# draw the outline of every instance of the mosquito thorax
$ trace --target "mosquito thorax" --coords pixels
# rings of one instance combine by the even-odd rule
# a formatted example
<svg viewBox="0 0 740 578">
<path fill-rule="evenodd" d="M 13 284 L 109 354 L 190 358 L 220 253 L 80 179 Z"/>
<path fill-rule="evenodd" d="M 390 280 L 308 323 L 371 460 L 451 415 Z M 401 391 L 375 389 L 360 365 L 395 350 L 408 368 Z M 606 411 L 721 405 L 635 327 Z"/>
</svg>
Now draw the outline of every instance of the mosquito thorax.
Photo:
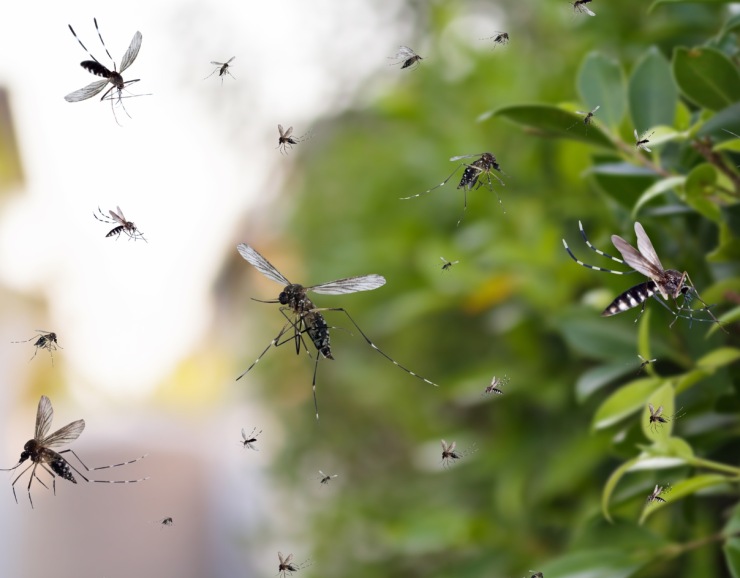
<svg viewBox="0 0 740 578">
<path fill-rule="evenodd" d="M 665 270 L 665 281 L 662 283 L 663 287 L 658 287 L 664 291 L 672 298 L 676 299 L 683 290 L 685 286 L 685 281 L 686 273 L 682 273 L 676 270 Z"/>
<path fill-rule="evenodd" d="M 24 446 L 24 450 L 21 455 L 22 459 L 28 459 L 29 455 L 37 451 L 38 445 L 37 441 L 34 439 L 30 439 Z M 25 454 L 25 458 L 24 457 Z"/>
</svg>

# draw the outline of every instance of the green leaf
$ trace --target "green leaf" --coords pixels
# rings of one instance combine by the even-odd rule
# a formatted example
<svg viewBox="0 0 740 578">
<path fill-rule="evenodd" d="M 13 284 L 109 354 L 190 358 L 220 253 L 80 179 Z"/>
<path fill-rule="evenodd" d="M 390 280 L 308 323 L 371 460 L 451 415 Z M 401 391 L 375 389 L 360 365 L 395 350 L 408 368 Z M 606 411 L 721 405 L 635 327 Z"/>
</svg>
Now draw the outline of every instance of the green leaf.
<svg viewBox="0 0 740 578">
<path fill-rule="evenodd" d="M 648 13 L 652 12 L 654 9 L 663 4 L 677 4 L 682 3 L 705 4 L 724 4 L 736 2 L 736 0 L 655 0 L 648 10 Z"/>
<path fill-rule="evenodd" d="M 679 47 L 674 50 L 672 67 L 674 78 L 684 96 L 696 104 L 714 111 L 718 111 L 735 103 L 740 99 L 740 73 L 730 60 L 720 51 L 708 48 L 691 48 Z"/>
<path fill-rule="evenodd" d="M 725 131 L 729 131 L 734 133 L 740 135 L 740 103 L 736 103 L 731 106 L 725 108 L 714 115 L 700 126 L 696 133 L 696 137 L 701 137 L 710 136 L 718 140 L 724 140 L 732 137 Z"/>
<path fill-rule="evenodd" d="M 696 366 L 699 368 L 715 371 L 719 368 L 730 364 L 740 359 L 740 350 L 730 347 L 722 347 L 707 354 L 698 360 Z"/>
<path fill-rule="evenodd" d="M 699 383 L 711 374 L 709 371 L 701 369 L 695 369 L 684 374 L 676 380 L 676 395 L 677 395 L 685 391 L 697 383 Z"/>
<path fill-rule="evenodd" d="M 592 429 L 602 429 L 610 426 L 640 410 L 644 407 L 648 398 L 653 394 L 663 381 L 661 378 L 650 377 L 636 380 L 620 388 L 604 401 L 595 414 L 592 423 Z"/>
<path fill-rule="evenodd" d="M 626 550 L 605 547 L 569 553 L 557 559 L 542 567 L 543 574 L 548 578 L 571 578 L 575 577 L 588 578 L 592 577 L 605 578 L 628 578 L 637 572 L 650 561 L 649 552 L 644 549 L 634 549 Z"/>
<path fill-rule="evenodd" d="M 721 223 L 721 215 L 720 208 L 716 204 L 707 198 L 711 196 L 716 192 L 717 172 L 716 168 L 712 165 L 708 163 L 703 163 L 692 170 L 686 179 L 685 187 L 686 203 L 707 218 L 717 223 Z"/>
<path fill-rule="evenodd" d="M 659 388 L 653 392 L 647 402 L 653 405 L 656 410 L 661 406 L 663 407 L 663 416 L 668 418 L 668 423 L 650 423 L 650 412 L 647 403 L 644 404 L 643 416 L 641 418 L 641 425 L 643 433 L 647 439 L 653 441 L 664 440 L 670 436 L 673 429 L 673 422 L 670 418 L 675 412 L 675 394 L 673 386 L 670 382 L 666 382 Z"/>
<path fill-rule="evenodd" d="M 678 99 L 678 93 L 671 75 L 670 64 L 656 47 L 651 47 L 642 57 L 636 65 L 629 80 L 628 91 L 628 96 L 631 120 L 634 127 L 640 133 L 658 125 L 673 125 Z"/>
<path fill-rule="evenodd" d="M 579 403 L 583 402 L 595 392 L 629 372 L 633 371 L 634 361 L 630 365 L 631 360 L 622 359 L 612 363 L 597 366 L 583 373 L 578 380 L 575 387 L 576 396 Z"/>
<path fill-rule="evenodd" d="M 621 465 L 611 474 L 606 483 L 602 492 L 601 505 L 603 517 L 611 522 L 612 520 L 609 511 L 609 504 L 611 496 L 618 483 L 625 474 L 636 464 L 640 461 L 639 457 L 627 461 Z"/>
<path fill-rule="evenodd" d="M 727 483 L 729 479 L 725 476 L 714 474 L 704 474 L 682 480 L 676 483 L 671 485 L 671 491 L 665 498 L 667 502 L 653 502 L 647 503 L 638 522 L 641 526 L 650 515 L 663 508 L 668 507 L 673 503 L 686 496 L 691 495 L 705 488 Z"/>
<path fill-rule="evenodd" d="M 722 325 L 730 324 L 740 320 L 740 305 L 722 314 L 718 319 Z M 720 326 L 714 323 L 707 333 L 707 337 L 711 335 L 716 331 L 720 330 Z"/>
<path fill-rule="evenodd" d="M 734 537 L 728 539 L 723 547 L 723 550 L 727 564 L 733 578 L 740 578 L 740 538 Z"/>
<path fill-rule="evenodd" d="M 577 83 L 579 94 L 590 111 L 600 105 L 598 113 L 608 126 L 615 128 L 621 121 L 624 115 L 626 107 L 623 74 L 619 62 L 609 58 L 597 52 L 591 52 L 584 59 L 578 73 Z M 665 124 L 670 124 L 673 120 L 671 116 Z"/>
<path fill-rule="evenodd" d="M 686 180 L 686 176 L 674 176 L 670 177 L 664 178 L 656 182 L 645 191 L 636 202 L 632 211 L 632 218 L 637 219 L 639 211 L 643 206 L 653 199 L 656 198 L 685 184 Z"/>
<path fill-rule="evenodd" d="M 595 182 L 598 187 L 628 210 L 631 210 L 634 205 L 643 193 L 653 185 L 657 176 L 652 170 L 624 162 L 598 164 L 584 172 L 593 176 Z"/>
</svg>

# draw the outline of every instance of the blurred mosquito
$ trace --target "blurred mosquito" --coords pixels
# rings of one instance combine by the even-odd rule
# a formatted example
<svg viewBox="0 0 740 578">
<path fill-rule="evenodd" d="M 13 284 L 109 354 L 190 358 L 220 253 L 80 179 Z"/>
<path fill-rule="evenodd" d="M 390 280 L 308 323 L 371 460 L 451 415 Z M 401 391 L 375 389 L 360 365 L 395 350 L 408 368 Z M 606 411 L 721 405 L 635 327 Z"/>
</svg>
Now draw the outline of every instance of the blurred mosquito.
<svg viewBox="0 0 740 578">
<path fill-rule="evenodd" d="M 621 254 L 624 260 L 612 256 L 596 248 L 589 241 L 579 220 L 579 228 L 586 245 L 595 252 L 618 263 L 632 266 L 632 270 L 623 272 L 589 265 L 577 259 L 563 238 L 564 246 L 570 257 L 578 264 L 589 269 L 620 275 L 625 275 L 638 271 L 651 280 L 635 286 L 622 293 L 602 312 L 602 316 L 611 316 L 628 310 L 642 304 L 641 315 L 644 310 L 647 299 L 654 297 L 657 302 L 670 311 L 675 317 L 671 325 L 679 318 L 717 323 L 723 330 L 727 332 L 711 312 L 708 305 L 700 298 L 686 271 L 682 273 L 676 270 L 665 270 L 653 246 L 642 225 L 638 222 L 634 224 L 638 249 L 636 249 L 619 236 L 611 235 L 612 242 Z M 705 306 L 699 309 L 691 309 L 690 304 L 694 297 Z M 705 311 L 712 319 L 695 318 L 693 314 L 699 311 Z M 677 309 L 672 309 L 667 303 L 671 299 Z M 679 295 L 683 297 L 681 304 L 677 302 Z M 659 294 L 663 300 L 658 299 Z"/>
<path fill-rule="evenodd" d="M 290 554 L 284 557 L 281 552 L 278 552 L 279 562 L 278 574 L 282 574 L 283 578 L 286 578 L 286 573 L 293 573 L 310 565 L 308 559 L 300 564 L 296 564 L 292 562 L 293 554 Z"/>
<path fill-rule="evenodd" d="M 497 162 L 496 157 L 490 153 L 486 152 L 476 154 L 455 156 L 449 159 L 453 162 L 468 158 L 479 157 L 478 159 L 469 164 L 465 163 L 461 163 L 446 179 L 439 184 L 421 193 L 407 197 L 402 198 L 399 200 L 407 200 L 419 197 L 443 186 L 455 175 L 460 168 L 465 167 L 463 174 L 457 188 L 464 190 L 464 209 L 463 214 L 457 224 L 460 224 L 467 208 L 467 192 L 475 188 L 476 189 L 484 185 L 483 180 L 479 178 L 484 174 L 487 178 L 487 188 L 495 193 L 502 207 L 503 206 L 500 198 L 493 187 L 493 183 L 491 177 L 495 178 L 502 186 L 505 186 L 502 180 L 491 171 L 495 170 L 504 174 Z"/>
<path fill-rule="evenodd" d="M 241 433 L 243 441 L 238 442 L 246 449 L 251 449 L 255 451 L 260 451 L 253 445 L 257 441 L 257 437 L 263 432 L 261 430 L 255 434 L 256 428 L 255 426 L 248 436 L 246 434 L 244 428 L 242 428 Z"/>
<path fill-rule="evenodd" d="M 571 3 L 575 12 L 585 13 L 590 16 L 595 16 L 595 13 L 589 9 L 586 5 L 593 1 L 591 0 L 576 0 Z"/>
<path fill-rule="evenodd" d="M 53 351 L 54 351 L 61 347 L 58 343 L 56 333 L 43 330 L 35 330 L 39 333 L 28 340 L 14 341 L 11 343 L 26 343 L 34 339 L 37 339 L 34 343 L 35 350 L 33 356 L 29 359 L 29 363 L 35 357 L 39 349 L 44 349 L 49 350 L 53 366 Z"/>
<path fill-rule="evenodd" d="M 681 413 L 681 408 L 671 416 L 663 416 L 663 405 L 659 406 L 656 411 L 654 407 L 650 402 L 648 408 L 650 413 L 649 418 L 649 427 L 654 430 L 659 426 L 670 421 L 674 421 L 682 417 L 685 413 Z"/>
<path fill-rule="evenodd" d="M 443 261 L 442 270 L 445 271 L 449 270 L 454 265 L 459 263 L 459 260 L 453 261 L 447 261 L 443 256 L 439 258 Z"/>
<path fill-rule="evenodd" d="M 401 45 L 394 57 L 389 57 L 389 59 L 396 60 L 392 65 L 402 64 L 401 69 L 410 68 L 408 67 L 416 68 L 423 58 L 417 54 L 409 47 Z"/>
<path fill-rule="evenodd" d="M 282 154 L 287 154 L 287 149 L 297 144 L 306 140 L 308 133 L 306 133 L 300 137 L 292 137 L 293 128 L 292 126 L 285 130 L 284 130 L 282 125 L 278 124 L 278 129 L 280 134 L 277 148 L 279 148 Z"/>
<path fill-rule="evenodd" d="M 166 517 L 162 519 L 151 522 L 157 524 L 161 527 L 159 528 L 171 527 L 175 524 L 172 517 Z"/>
<path fill-rule="evenodd" d="M 119 205 L 116 210 L 109 210 L 112 219 L 108 218 L 98 206 L 99 218 L 94 212 L 93 214 L 96 219 L 110 225 L 116 226 L 106 234 L 106 238 L 116 235 L 119 239 L 122 232 L 132 239 L 140 238 L 147 242 L 142 233 L 137 228 L 133 222 L 126 220 Z"/>
<path fill-rule="evenodd" d="M 467 456 L 476 451 L 476 447 L 463 451 L 456 450 L 456 442 L 454 441 L 449 444 L 443 439 L 441 440 L 442 452 L 442 464 L 445 469 L 449 468 L 455 461 Z"/>
<path fill-rule="evenodd" d="M 666 485 L 664 488 L 656 484 L 654 489 L 651 494 L 649 494 L 646 500 L 646 503 L 656 502 L 660 502 L 664 503 L 667 501 L 659 496 L 665 495 L 671 491 L 670 485 Z"/>
<path fill-rule="evenodd" d="M 94 18 L 95 27 L 101 42 L 108 56 L 113 63 L 112 71 L 100 63 L 88 50 L 76 34 L 72 26 L 68 25 L 70 30 L 81 46 L 92 59 L 81 62 L 83 68 L 94 75 L 105 78 L 102 80 L 94 82 L 83 88 L 69 94 L 64 97 L 67 102 L 77 102 L 91 98 L 99 93 L 110 83 L 111 87 L 104 93 L 100 100 L 111 100 L 111 106 L 116 121 L 119 125 L 113 106 L 115 99 L 120 103 L 124 111 L 131 118 L 123 104 L 123 90 L 128 86 L 139 81 L 140 79 L 123 81 L 122 73 L 131 66 L 138 54 L 142 44 L 142 34 L 137 31 L 122 59 L 120 71 L 116 71 L 116 65 L 102 38 L 96 18 Z"/>
<path fill-rule="evenodd" d="M 492 394 L 503 394 L 503 391 L 499 388 L 509 383 L 509 377 L 505 376 L 501 378 L 494 376 L 492 380 L 490 385 L 486 387 L 484 391 L 481 395 L 484 396 Z"/>
<path fill-rule="evenodd" d="M 88 478 L 60 454 L 70 453 L 78 460 L 86 472 L 112 468 L 137 462 L 147 456 L 142 456 L 133 460 L 116 464 L 92 468 L 88 468 L 75 452 L 70 449 L 57 452 L 52 449 L 76 440 L 85 428 L 84 419 L 77 420 L 49 435 L 49 431 L 53 417 L 53 408 L 48 396 L 42 395 L 38 406 L 34 437 L 25 444 L 18 463 L 14 467 L 0 471 L 13 471 L 30 458 L 31 462 L 12 482 L 14 498 L 18 502 L 14 484 L 31 468 L 27 492 L 32 508 L 31 488 L 34 478 L 48 490 L 48 486 L 37 476 L 36 470 L 39 465 L 52 476 L 54 496 L 57 476 L 77 484 L 73 471 L 86 482 L 109 483 L 136 483 L 149 478 L 130 480 L 93 480 Z"/>
<path fill-rule="evenodd" d="M 324 474 L 324 472 L 320 470 L 319 469 L 320 479 L 320 483 L 324 485 L 328 485 L 331 480 L 332 479 L 338 477 L 338 474 L 330 475 Z"/>
<path fill-rule="evenodd" d="M 317 420 L 318 408 L 316 394 L 316 379 L 318 363 L 320 358 L 334 359 L 331 350 L 329 328 L 321 312 L 334 311 L 344 313 L 368 344 L 377 352 L 407 373 L 431 385 L 437 384 L 411 371 L 386 354 L 373 343 L 344 308 L 317 308 L 307 295 L 308 290 L 320 294 L 337 295 L 377 289 L 386 283 L 385 277 L 375 274 L 346 278 L 307 287 L 297 284 L 293 284 L 253 248 L 246 244 L 240 244 L 237 248 L 242 257 L 266 277 L 285 286 L 277 299 L 266 301 L 253 299 L 265 303 L 279 303 L 281 313 L 287 320 L 280 331 L 259 356 L 237 379 L 238 380 L 245 375 L 256 365 L 272 346 L 279 346 L 294 341 L 296 354 L 300 353 L 301 344 L 308 353 L 303 336 L 307 334 L 317 351 L 315 360 L 312 384 Z"/>
<path fill-rule="evenodd" d="M 584 111 L 574 111 L 579 115 L 585 115 L 583 121 L 583 122 L 586 127 L 586 131 L 588 131 L 588 126 L 593 123 L 593 119 L 595 114 L 601 106 L 597 105 L 595 108 L 588 112 Z M 580 124 L 580 120 L 568 127 L 567 131 L 568 131 L 578 124 Z"/>
<path fill-rule="evenodd" d="M 235 58 L 233 55 L 228 61 L 224 62 L 211 61 L 211 65 L 217 66 L 216 68 L 211 74 L 204 78 L 204 80 L 210 77 L 217 72 L 221 78 L 222 84 L 224 79 L 225 75 L 228 75 L 235 79 L 229 70 L 230 64 Z"/>
<path fill-rule="evenodd" d="M 500 45 L 502 46 L 508 44 L 509 40 L 509 35 L 507 32 L 495 31 L 496 33 L 494 36 L 482 39 L 483 40 L 493 40 L 494 44 Z"/>
<path fill-rule="evenodd" d="M 544 578 L 542 572 L 536 572 L 532 570 L 529 570 L 529 572 L 533 572 L 533 575 L 532 573 L 531 578 Z"/>
<path fill-rule="evenodd" d="M 654 131 L 648 135 L 647 132 L 643 133 L 640 137 L 636 129 L 634 129 L 635 145 L 639 149 L 641 149 L 647 152 L 651 152 L 651 149 L 646 146 L 650 141 L 649 139 L 654 133 Z"/>
<path fill-rule="evenodd" d="M 641 362 L 637 370 L 636 374 L 638 374 L 643 371 L 646 366 L 657 361 L 657 359 L 646 359 L 642 357 L 642 356 L 638 354 L 638 358 L 642 361 Z"/>
</svg>

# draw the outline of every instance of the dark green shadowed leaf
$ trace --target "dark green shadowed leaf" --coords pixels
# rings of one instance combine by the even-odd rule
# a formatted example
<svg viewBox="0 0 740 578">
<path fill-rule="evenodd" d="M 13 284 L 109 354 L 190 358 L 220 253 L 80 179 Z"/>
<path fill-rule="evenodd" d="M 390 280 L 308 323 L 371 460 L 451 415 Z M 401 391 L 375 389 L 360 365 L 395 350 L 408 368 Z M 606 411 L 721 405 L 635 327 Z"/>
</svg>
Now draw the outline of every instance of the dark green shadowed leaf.
<svg viewBox="0 0 740 578">
<path fill-rule="evenodd" d="M 689 174 L 686 180 L 685 186 L 686 200 L 687 204 L 707 218 L 717 223 L 721 222 L 721 216 L 720 209 L 715 202 L 712 202 L 711 197 L 716 191 L 717 169 L 712 165 L 705 163 L 694 168 Z"/>
<path fill-rule="evenodd" d="M 714 111 L 718 111 L 736 103 L 740 100 L 740 74 L 735 66 L 724 54 L 717 50 L 708 48 L 689 48 L 679 47 L 674 50 L 672 68 L 674 77 L 683 95 L 696 104 Z"/>
<path fill-rule="evenodd" d="M 626 107 L 623 75 L 619 63 L 595 51 L 586 56 L 581 65 L 577 80 L 578 91 L 589 111 L 600 105 L 597 116 L 610 127 L 616 127 L 621 121 L 624 115 Z"/>
<path fill-rule="evenodd" d="M 650 7 L 648 11 L 649 13 L 659 6 L 663 4 L 678 4 L 682 3 L 705 4 L 726 4 L 735 2 L 737 0 L 656 0 Z"/>
<path fill-rule="evenodd" d="M 629 80 L 628 95 L 630 114 L 633 126 L 640 133 L 658 125 L 671 125 L 674 120 L 678 94 L 671 75 L 670 64 L 656 47 L 651 47 L 637 63 Z"/>
</svg>

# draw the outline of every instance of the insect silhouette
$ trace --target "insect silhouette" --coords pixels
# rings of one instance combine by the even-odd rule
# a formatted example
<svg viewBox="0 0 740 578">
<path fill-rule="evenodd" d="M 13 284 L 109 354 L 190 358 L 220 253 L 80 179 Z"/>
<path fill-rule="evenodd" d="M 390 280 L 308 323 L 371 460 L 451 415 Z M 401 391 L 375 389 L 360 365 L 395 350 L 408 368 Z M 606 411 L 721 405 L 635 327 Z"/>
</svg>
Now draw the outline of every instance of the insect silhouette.
<svg viewBox="0 0 740 578">
<path fill-rule="evenodd" d="M 635 145 L 638 149 L 641 149 L 647 152 L 651 152 L 651 149 L 646 146 L 650 141 L 649 139 L 655 132 L 651 132 L 648 136 L 647 133 L 643 133 L 642 136 L 639 135 L 636 129 L 634 129 Z"/>
<path fill-rule="evenodd" d="M 671 416 L 663 416 L 663 405 L 659 406 L 657 411 L 651 403 L 648 404 L 649 414 L 649 426 L 652 430 L 663 424 L 673 421 L 682 417 L 685 413 L 681 413 L 681 409 Z"/>
<path fill-rule="evenodd" d="M 390 59 L 398 61 L 391 64 L 402 64 L 401 69 L 410 68 L 416 68 L 423 58 L 417 54 L 409 47 L 401 45 L 394 57 L 388 57 Z"/>
<path fill-rule="evenodd" d="M 28 340 L 16 341 L 11 343 L 26 343 L 34 339 L 37 339 L 34 343 L 35 350 L 33 355 L 29 360 L 29 362 L 34 359 L 39 349 L 44 349 L 49 350 L 53 366 L 53 352 L 62 347 L 58 343 L 56 333 L 42 330 L 35 330 L 39 333 Z"/>
<path fill-rule="evenodd" d="M 636 374 L 638 374 L 643 371 L 644 368 L 648 365 L 657 361 L 657 359 L 646 359 L 641 356 L 642 355 L 637 355 L 641 362 L 637 370 Z"/>
<path fill-rule="evenodd" d="M 338 477 L 338 474 L 330 475 L 324 474 L 324 472 L 320 470 L 319 469 L 320 479 L 320 483 L 324 485 L 328 485 L 331 480 L 332 479 Z"/>
<path fill-rule="evenodd" d="M 502 207 L 503 205 L 501 199 L 495 191 L 491 177 L 495 178 L 502 186 L 505 186 L 502 180 L 491 171 L 495 170 L 502 173 L 503 172 L 494 155 L 490 153 L 486 152 L 477 154 L 456 156 L 449 159 L 453 162 L 468 158 L 479 157 L 470 164 L 462 163 L 443 181 L 439 184 L 421 193 L 399 199 L 406 200 L 416 198 L 442 187 L 455 175 L 460 168 L 465 167 L 463 174 L 459 183 L 456 189 L 463 189 L 464 193 L 464 207 L 463 214 L 457 223 L 459 225 L 463 218 L 467 207 L 467 192 L 475 188 L 476 189 L 484 185 L 484 181 L 480 178 L 485 175 L 487 179 L 486 187 L 495 193 Z"/>
<path fill-rule="evenodd" d="M 629 274 L 638 271 L 651 280 L 635 286 L 622 293 L 602 312 L 602 316 L 611 316 L 642 305 L 641 316 L 648 298 L 653 297 L 664 307 L 673 313 L 675 317 L 671 325 L 680 317 L 691 320 L 710 321 L 717 323 L 725 332 L 727 332 L 711 312 L 708 305 L 700 298 L 687 273 L 669 269 L 664 269 L 654 248 L 642 225 L 638 222 L 634 224 L 638 248 L 636 249 L 619 236 L 611 235 L 612 242 L 622 256 L 624 260 L 611 256 L 593 246 L 587 238 L 581 222 L 579 220 L 579 228 L 586 245 L 595 252 L 618 263 L 634 267 L 629 271 L 619 271 L 598 267 L 584 263 L 575 257 L 564 238 L 563 244 L 570 257 L 578 264 L 589 269 L 620 275 Z M 690 304 L 694 296 L 705 306 L 699 309 L 691 309 Z M 695 318 L 693 314 L 699 311 L 706 311 L 711 319 Z M 676 310 L 672 309 L 666 302 L 673 300 Z M 677 300 L 679 296 L 683 297 L 682 304 L 678 304 Z M 663 300 L 658 299 L 659 295 Z"/>
<path fill-rule="evenodd" d="M 482 40 L 493 40 L 494 45 L 498 45 L 502 46 L 508 44 L 509 40 L 509 35 L 507 32 L 495 31 L 497 33 L 491 37 L 485 38 Z"/>
<path fill-rule="evenodd" d="M 151 522 L 157 524 L 162 528 L 171 527 L 175 524 L 172 517 L 166 517 L 162 519 Z"/>
<path fill-rule="evenodd" d="M 454 265 L 459 263 L 459 260 L 453 261 L 447 261 L 444 257 L 440 257 L 440 258 L 443 262 L 443 264 L 441 268 L 443 271 L 447 271 L 453 267 Z"/>
<path fill-rule="evenodd" d="M 278 551 L 279 563 L 278 574 L 282 574 L 283 578 L 285 578 L 287 573 L 293 573 L 309 565 L 308 560 L 307 560 L 300 564 L 296 564 L 292 562 L 293 554 L 289 554 L 285 558 L 282 553 Z"/>
<path fill-rule="evenodd" d="M 260 451 L 254 445 L 258 437 L 262 432 L 261 430 L 255 434 L 256 426 L 247 437 L 244 428 L 242 428 L 241 433 L 243 441 L 238 442 L 246 449 L 251 449 L 255 451 Z"/>
<path fill-rule="evenodd" d="M 97 95 L 110 83 L 110 87 L 103 95 L 100 100 L 111 100 L 111 105 L 116 121 L 119 125 L 113 106 L 114 100 L 120 103 L 126 115 L 130 117 L 123 104 L 123 90 L 132 84 L 141 81 L 138 79 L 123 81 L 122 73 L 132 65 L 140 50 L 142 41 L 142 34 L 137 30 L 129 46 L 122 59 L 120 70 L 116 71 L 116 65 L 102 38 L 96 18 L 94 18 L 95 27 L 101 42 L 108 56 L 113 63 L 112 71 L 98 61 L 88 50 L 76 34 L 72 26 L 68 25 L 70 30 L 81 46 L 92 59 L 81 62 L 81 66 L 86 70 L 96 76 L 103 77 L 104 80 L 96 81 L 83 88 L 69 94 L 64 97 L 67 102 L 77 102 L 85 100 Z"/>
<path fill-rule="evenodd" d="M 485 388 L 484 392 L 480 395 L 484 396 L 492 394 L 503 394 L 503 391 L 499 388 L 509 383 L 509 379 L 506 375 L 502 378 L 497 378 L 495 375 L 492 379 L 491 384 Z"/>
<path fill-rule="evenodd" d="M 110 225 L 116 226 L 106 234 L 106 238 L 116 235 L 119 239 L 122 232 L 131 239 L 135 240 L 139 238 L 147 242 L 142 233 L 137 228 L 133 222 L 128 221 L 125 217 L 119 205 L 116 210 L 109 210 L 112 219 L 107 218 L 98 206 L 99 218 L 94 212 L 93 214 L 96 219 Z"/>
<path fill-rule="evenodd" d="M 211 74 L 204 78 L 204 80 L 210 77 L 217 72 L 221 78 L 222 84 L 224 79 L 225 75 L 228 75 L 235 79 L 235 78 L 231 73 L 229 69 L 230 67 L 230 63 L 235 59 L 235 55 L 228 60 L 229 61 L 223 62 L 211 61 L 211 65 L 217 66 L 216 68 Z"/>
<path fill-rule="evenodd" d="M 279 135 L 278 146 L 275 148 L 279 148 L 282 154 L 287 154 L 287 149 L 292 147 L 297 144 L 306 140 L 308 133 L 305 134 L 300 137 L 291 136 L 293 132 L 293 126 L 289 127 L 287 130 L 284 130 L 282 125 L 278 124 Z"/>
<path fill-rule="evenodd" d="M 656 502 L 660 502 L 664 503 L 667 501 L 659 496 L 664 495 L 670 492 L 671 489 L 669 485 L 662 487 L 656 484 L 654 489 L 651 494 L 649 494 L 646 500 L 646 503 Z"/>
<path fill-rule="evenodd" d="M 586 127 L 586 131 L 588 130 L 588 126 L 593 123 L 594 116 L 600 107 L 598 104 L 595 108 L 588 112 L 584 111 L 574 111 L 579 115 L 585 115 L 583 121 L 583 122 Z M 580 123 L 580 119 L 565 130 L 569 130 Z"/>
<path fill-rule="evenodd" d="M 448 469 L 455 461 L 467 456 L 476 451 L 475 446 L 465 451 L 456 450 L 456 442 L 454 441 L 449 444 L 443 439 L 441 440 L 442 452 L 442 462 L 443 468 Z"/>
<path fill-rule="evenodd" d="M 317 350 L 314 366 L 312 385 L 317 419 L 318 409 L 316 394 L 316 379 L 318 363 L 320 358 L 334 359 L 331 349 L 329 328 L 322 312 L 333 311 L 344 313 L 368 344 L 377 352 L 407 373 L 431 385 L 437 384 L 411 371 L 386 354 L 373 343 L 344 308 L 317 308 L 306 294 L 310 291 L 328 295 L 337 295 L 377 289 L 386 283 L 385 278 L 379 275 L 368 275 L 351 277 L 307 287 L 297 284 L 293 284 L 285 277 L 259 253 L 247 244 L 240 244 L 237 248 L 242 257 L 266 277 L 285 286 L 277 299 L 267 301 L 255 300 L 265 303 L 279 303 L 281 313 L 287 320 L 280 331 L 259 356 L 236 380 L 240 379 L 256 365 L 272 346 L 279 346 L 294 341 L 296 354 L 300 353 L 301 345 L 308 351 L 303 338 L 306 333 Z"/>
<path fill-rule="evenodd" d="M 14 484 L 31 468 L 27 490 L 32 509 L 31 486 L 34 479 L 48 489 L 36 472 L 39 465 L 52 476 L 54 496 L 57 476 L 77 484 L 73 471 L 86 482 L 107 483 L 134 483 L 149 479 L 147 478 L 133 480 L 93 480 L 88 478 L 68 461 L 62 454 L 71 453 L 88 473 L 92 471 L 107 469 L 134 463 L 147 456 L 143 456 L 126 462 L 93 468 L 88 468 L 74 451 L 70 449 L 57 452 L 52 449 L 76 440 L 85 428 L 85 420 L 77 420 L 49 435 L 49 431 L 53 417 L 53 408 L 48 396 L 42 395 L 38 405 L 34 437 L 25 444 L 18 463 L 14 467 L 0 471 L 12 471 L 28 460 L 32 462 L 13 480 L 12 485 L 14 498 L 18 502 Z"/>
<path fill-rule="evenodd" d="M 585 13 L 590 16 L 595 16 L 595 13 L 589 9 L 589 8 L 585 5 L 593 1 L 591 0 L 576 0 L 571 3 L 575 12 Z"/>
<path fill-rule="evenodd" d="M 533 572 L 533 575 L 532 573 L 531 578 L 544 578 L 544 577 L 542 572 L 536 572 L 532 570 L 529 570 L 529 572 Z"/>
</svg>

